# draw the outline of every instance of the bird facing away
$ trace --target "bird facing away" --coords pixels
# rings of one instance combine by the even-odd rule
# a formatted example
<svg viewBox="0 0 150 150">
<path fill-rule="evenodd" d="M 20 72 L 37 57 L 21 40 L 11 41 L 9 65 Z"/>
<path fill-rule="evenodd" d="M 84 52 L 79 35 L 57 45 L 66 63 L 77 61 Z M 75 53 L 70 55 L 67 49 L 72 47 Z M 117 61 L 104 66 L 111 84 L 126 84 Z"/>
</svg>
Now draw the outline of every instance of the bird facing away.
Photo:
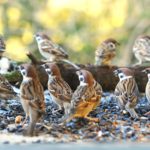
<svg viewBox="0 0 150 150">
<path fill-rule="evenodd" d="M 80 84 L 77 88 L 73 94 L 71 101 L 71 106 L 70 113 L 66 120 L 64 121 L 66 122 L 70 121 L 73 118 L 79 117 L 86 118 L 91 121 L 98 122 L 99 120 L 98 118 L 94 118 L 88 117 L 88 114 L 93 110 L 99 105 L 102 94 L 102 89 L 100 85 L 95 81 L 93 76 L 89 71 L 85 70 L 79 70 L 81 71 L 77 71 L 76 73 L 78 76 L 80 83 Z"/>
<path fill-rule="evenodd" d="M 135 65 L 140 65 L 144 62 L 146 61 L 150 61 L 150 36 L 146 35 L 142 36 L 139 36 L 135 41 L 133 47 L 133 52 L 135 56 L 138 61 Z"/>
<path fill-rule="evenodd" d="M 37 121 L 41 118 L 45 111 L 45 104 L 44 93 L 43 88 L 39 80 L 35 69 L 33 65 L 27 64 L 25 64 L 20 66 L 20 71 L 23 77 L 23 80 L 20 86 L 20 97 L 23 108 L 26 114 L 26 120 L 28 116 L 30 120 L 30 122 L 28 128 L 25 134 L 25 135 L 32 136 L 35 134 L 35 128 Z"/>
<path fill-rule="evenodd" d="M 46 34 L 42 33 L 37 33 L 35 36 L 38 46 L 40 54 L 49 61 L 51 62 L 55 62 L 62 61 L 67 63 L 73 66 L 77 69 L 78 69 L 80 68 L 73 63 L 68 60 L 68 53 L 60 46 L 52 41 Z"/>
<path fill-rule="evenodd" d="M 71 100 L 72 95 L 72 91 L 70 87 L 66 81 L 65 82 L 61 75 L 59 68 L 55 63 L 47 63 L 43 65 L 45 66 L 44 67 L 49 77 L 48 82 L 48 89 L 52 98 L 53 101 L 58 105 L 59 109 L 59 110 L 63 108 L 64 108 L 66 116 L 69 113 Z"/>
<path fill-rule="evenodd" d="M 0 54 L 4 52 L 6 48 L 6 45 L 4 41 L 2 36 L 0 36 Z"/>
<path fill-rule="evenodd" d="M 0 76 L 0 99 L 9 100 L 15 98 L 16 98 L 17 94 L 13 89 L 11 84 L 10 84 L 6 78 L 1 75 Z"/>
<path fill-rule="evenodd" d="M 146 73 L 148 77 L 148 81 L 146 85 L 145 90 L 146 97 L 150 105 L 150 68 L 147 68 L 142 71 L 142 72 Z"/>
<path fill-rule="evenodd" d="M 138 118 L 138 116 L 136 112 L 135 111 L 135 106 L 137 105 L 139 92 L 138 87 L 134 78 L 134 74 L 133 74 L 132 70 L 131 70 L 127 68 L 120 68 L 114 71 L 115 75 L 119 77 L 119 81 L 115 89 L 115 92 L 114 92 L 118 101 L 118 103 L 121 109 L 125 109 L 130 113 L 131 117 L 136 118 Z"/>
<path fill-rule="evenodd" d="M 116 49 L 119 44 L 115 39 L 110 38 L 106 40 L 101 43 L 100 44 L 97 48 L 95 52 L 95 65 L 105 65 L 110 66 L 111 64 L 112 59 L 116 56 Z"/>
</svg>

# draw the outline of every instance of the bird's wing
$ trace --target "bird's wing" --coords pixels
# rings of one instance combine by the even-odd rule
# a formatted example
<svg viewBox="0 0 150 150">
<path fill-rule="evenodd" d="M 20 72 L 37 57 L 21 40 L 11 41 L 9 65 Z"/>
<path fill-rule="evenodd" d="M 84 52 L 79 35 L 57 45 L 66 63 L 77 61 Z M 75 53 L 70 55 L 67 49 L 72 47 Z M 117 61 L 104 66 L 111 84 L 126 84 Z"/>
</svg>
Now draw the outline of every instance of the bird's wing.
<svg viewBox="0 0 150 150">
<path fill-rule="evenodd" d="M 116 87 L 115 91 L 115 95 L 117 96 L 121 96 L 123 100 L 125 103 L 129 101 L 130 102 L 134 104 L 137 102 L 137 95 L 139 92 L 138 93 L 138 88 L 136 83 L 134 79 L 135 78 L 128 78 L 130 79 L 126 79 L 119 82 Z"/>
<path fill-rule="evenodd" d="M 3 40 L 3 39 L 0 38 L 0 49 L 5 50 L 6 48 L 6 46 Z"/>
<path fill-rule="evenodd" d="M 8 81 L 2 76 L 0 76 L 0 91 L 3 91 L 11 94 L 12 92 L 12 94 L 15 93 L 12 87 Z"/>
<path fill-rule="evenodd" d="M 22 81 L 20 88 L 20 94 L 22 98 L 30 101 L 34 100 L 35 95 L 33 86 L 33 82 L 31 78 L 25 81 Z"/>
<path fill-rule="evenodd" d="M 27 80 L 29 81 L 22 82 L 21 87 L 21 97 L 24 99 L 29 101 L 29 105 L 34 109 L 39 112 L 42 112 L 42 114 L 45 110 L 44 95 L 44 94 L 40 92 L 43 92 L 43 90 L 42 86 L 41 86 L 37 84 L 36 85 L 36 89 L 39 89 L 37 90 L 39 91 L 35 90 L 35 86 L 33 81 L 30 77 L 30 79 Z"/>
<path fill-rule="evenodd" d="M 90 99 L 91 97 L 90 91 L 87 89 L 89 88 L 88 85 L 82 86 L 79 85 L 76 90 L 73 94 L 71 101 L 71 105 L 72 109 L 75 109 L 79 106 L 77 105 L 81 105 L 79 104 L 85 102 Z"/>
<path fill-rule="evenodd" d="M 58 78 L 54 78 L 49 82 L 48 87 L 48 88 L 52 95 L 57 98 L 63 101 L 65 101 L 70 102 L 72 94 L 71 88 L 69 86 L 64 80 L 63 82 L 63 79 Z"/>
<path fill-rule="evenodd" d="M 51 54 L 62 57 L 67 58 L 68 58 L 68 54 L 67 53 L 63 48 L 49 40 L 44 40 L 41 44 L 41 49 L 45 52 L 51 53 Z"/>
<path fill-rule="evenodd" d="M 95 80 L 94 88 L 96 92 L 96 95 L 100 95 L 101 96 L 103 92 L 101 85 L 97 82 Z"/>
</svg>

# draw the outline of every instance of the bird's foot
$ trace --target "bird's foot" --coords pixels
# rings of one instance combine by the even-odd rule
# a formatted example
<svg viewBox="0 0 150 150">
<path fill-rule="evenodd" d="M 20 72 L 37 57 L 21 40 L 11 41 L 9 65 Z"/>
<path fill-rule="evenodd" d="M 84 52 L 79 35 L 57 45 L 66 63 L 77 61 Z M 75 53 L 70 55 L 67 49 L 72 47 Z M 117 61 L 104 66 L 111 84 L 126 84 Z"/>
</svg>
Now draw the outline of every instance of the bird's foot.
<svg viewBox="0 0 150 150">
<path fill-rule="evenodd" d="M 98 123 L 100 120 L 101 119 L 97 118 L 85 117 L 87 119 L 92 122 Z"/>
</svg>

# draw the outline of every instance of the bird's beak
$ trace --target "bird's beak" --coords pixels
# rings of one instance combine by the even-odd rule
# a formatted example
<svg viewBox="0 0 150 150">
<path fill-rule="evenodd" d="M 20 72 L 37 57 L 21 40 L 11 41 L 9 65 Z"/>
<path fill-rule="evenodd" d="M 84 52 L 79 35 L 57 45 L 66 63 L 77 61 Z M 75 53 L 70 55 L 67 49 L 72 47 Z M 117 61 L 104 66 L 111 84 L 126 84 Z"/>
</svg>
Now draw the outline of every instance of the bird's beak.
<svg viewBox="0 0 150 150">
<path fill-rule="evenodd" d="M 118 42 L 115 43 L 119 46 L 120 46 L 120 43 Z"/>
<path fill-rule="evenodd" d="M 76 74 L 79 75 L 79 71 L 76 71 Z"/>
<path fill-rule="evenodd" d="M 145 69 L 143 70 L 142 71 L 142 72 L 147 74 L 147 70 Z"/>
<path fill-rule="evenodd" d="M 46 65 L 44 64 L 40 65 L 44 68 L 46 68 Z"/>
</svg>

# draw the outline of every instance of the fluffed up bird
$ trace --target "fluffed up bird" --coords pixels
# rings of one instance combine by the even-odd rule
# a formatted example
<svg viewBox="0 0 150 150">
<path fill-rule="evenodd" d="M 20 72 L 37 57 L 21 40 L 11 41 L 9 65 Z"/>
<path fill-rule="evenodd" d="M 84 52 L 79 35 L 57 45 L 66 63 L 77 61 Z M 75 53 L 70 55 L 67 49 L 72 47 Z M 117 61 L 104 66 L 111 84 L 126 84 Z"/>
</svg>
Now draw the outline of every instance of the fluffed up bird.
<svg viewBox="0 0 150 150">
<path fill-rule="evenodd" d="M 13 90 L 12 86 L 8 81 L 6 78 L 1 75 L 0 76 L 0 99 L 7 100 L 13 99 L 14 97 L 14 99 L 17 98 L 17 93 Z"/>
<path fill-rule="evenodd" d="M 116 70 L 115 69 L 114 74 L 119 77 L 119 81 L 115 89 L 115 92 L 114 92 L 118 101 L 118 103 L 121 109 L 124 109 L 130 113 L 131 117 L 136 118 L 138 118 L 138 116 L 135 110 L 135 108 L 138 102 L 138 98 L 139 92 L 137 84 L 134 78 L 134 76 L 133 71 L 127 68 L 120 68 Z"/>
<path fill-rule="evenodd" d="M 146 73 L 148 77 L 148 81 L 146 85 L 145 91 L 146 97 L 150 105 L 150 68 L 147 68 L 142 71 L 142 72 Z"/>
<path fill-rule="evenodd" d="M 150 61 L 150 36 L 146 35 L 142 36 L 139 36 L 135 41 L 133 47 L 133 52 L 135 56 L 138 61 L 139 62 L 134 65 L 140 65 L 144 62 L 146 61 Z"/>
<path fill-rule="evenodd" d="M 39 80 L 35 69 L 33 65 L 27 64 L 25 64 L 20 66 L 20 71 L 23 77 L 23 80 L 20 86 L 20 95 L 21 103 L 26 114 L 26 117 L 25 122 L 28 116 L 30 120 L 30 122 L 28 128 L 25 134 L 26 135 L 31 136 L 35 135 L 35 128 L 36 124 L 41 118 L 45 112 L 45 104 L 44 93 L 43 88 Z"/>
<path fill-rule="evenodd" d="M 47 63 L 43 65 L 49 77 L 48 82 L 48 89 L 52 98 L 52 99 L 58 106 L 60 111 L 63 107 L 66 115 L 69 113 L 71 100 L 72 95 L 72 91 L 70 87 L 66 81 L 65 82 L 61 75 L 60 71 L 58 67 L 55 63 Z"/>
<path fill-rule="evenodd" d="M 102 89 L 101 85 L 97 82 L 95 80 L 93 76 L 89 71 L 85 70 L 79 70 L 81 71 L 77 71 L 76 73 L 78 76 L 80 83 L 80 84 L 77 88 L 73 94 L 71 101 L 71 104 L 70 113 L 68 116 L 64 117 L 64 122 L 62 123 L 70 121 L 72 118 L 76 118 L 80 117 L 82 118 L 86 118 L 91 121 L 98 122 L 99 120 L 99 118 L 94 118 L 88 117 L 88 114 L 93 110 L 100 104 L 100 100 L 102 95 Z"/>
<path fill-rule="evenodd" d="M 73 63 L 68 60 L 68 53 L 60 46 L 52 41 L 46 34 L 42 33 L 37 33 L 35 36 L 36 40 L 38 45 L 39 51 L 43 57 L 47 59 L 47 60 L 51 62 L 55 62 L 62 61 L 67 63 L 73 66 L 77 69 L 79 69 L 79 67 Z"/>
<path fill-rule="evenodd" d="M 110 38 L 106 40 L 101 43 L 100 44 L 97 48 L 95 52 L 95 65 L 106 65 L 110 66 L 111 64 L 112 59 L 116 56 L 116 49 L 118 45 L 121 45 L 114 39 Z"/>
</svg>

